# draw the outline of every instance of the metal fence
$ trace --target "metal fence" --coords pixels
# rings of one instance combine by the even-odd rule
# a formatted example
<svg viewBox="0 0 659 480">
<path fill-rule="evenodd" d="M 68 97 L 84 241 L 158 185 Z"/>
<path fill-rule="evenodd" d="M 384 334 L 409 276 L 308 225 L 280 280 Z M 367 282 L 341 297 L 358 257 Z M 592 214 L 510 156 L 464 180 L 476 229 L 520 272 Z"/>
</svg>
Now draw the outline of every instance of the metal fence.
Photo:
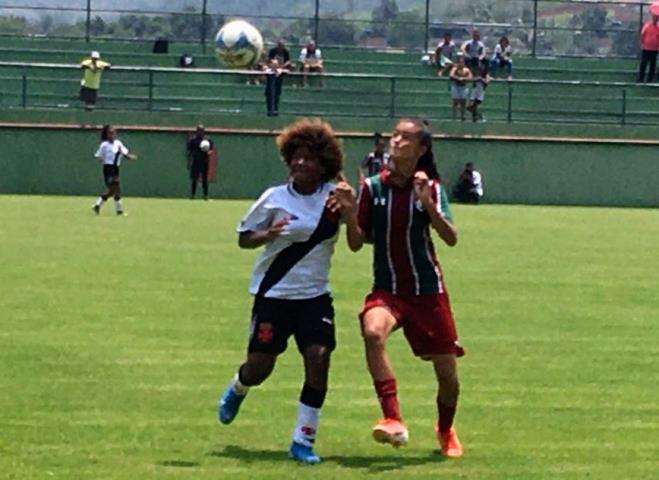
<svg viewBox="0 0 659 480">
<path fill-rule="evenodd" d="M 282 37 L 292 44 L 302 44 L 312 37 L 320 46 L 339 46 L 349 48 L 393 48 L 424 52 L 434 46 L 446 31 L 450 31 L 458 42 L 469 38 L 472 28 L 479 27 L 486 45 L 493 47 L 501 35 L 508 35 L 515 52 L 535 56 L 603 56 L 636 57 L 638 46 L 638 33 L 648 11 L 648 3 L 639 1 L 571 0 L 484 0 L 467 2 L 460 0 L 297 0 L 270 2 L 266 0 L 173 0 L 166 1 L 124 0 L 42 0 L 32 5 L 17 0 L 0 0 L 0 36 L 40 36 L 83 39 L 88 42 L 99 39 L 152 40 L 157 37 L 166 37 L 173 41 L 198 43 L 204 52 L 211 45 L 217 27 L 227 19 L 235 17 L 245 18 L 259 27 L 268 43 Z"/>
<path fill-rule="evenodd" d="M 659 125 L 659 85 L 637 85 L 631 83 L 529 80 L 495 81 L 488 88 L 482 111 L 487 120 L 502 122 L 572 123 L 635 125 Z M 201 113 L 266 114 L 263 73 L 229 70 L 126 67 L 116 67 L 104 74 L 98 108 L 111 110 L 174 111 Z M 310 87 L 303 88 L 299 74 L 293 73 L 286 76 L 279 110 L 281 114 L 389 118 L 404 116 L 422 116 L 433 119 L 453 119 L 447 79 L 407 76 L 349 74 L 311 74 Z M 32 64 L 13 62 L 0 62 L 0 108 L 40 108 L 79 109 L 83 106 L 77 98 L 80 70 L 78 65 L 46 64 Z"/>
</svg>

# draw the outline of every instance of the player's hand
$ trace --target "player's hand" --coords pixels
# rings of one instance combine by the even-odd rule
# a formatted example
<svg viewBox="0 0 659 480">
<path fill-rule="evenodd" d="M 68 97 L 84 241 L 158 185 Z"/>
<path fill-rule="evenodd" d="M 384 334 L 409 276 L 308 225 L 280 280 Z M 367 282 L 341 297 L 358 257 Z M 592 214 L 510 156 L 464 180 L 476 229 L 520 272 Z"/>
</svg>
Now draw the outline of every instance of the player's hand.
<svg viewBox="0 0 659 480">
<path fill-rule="evenodd" d="M 270 241 L 274 239 L 283 233 L 290 222 L 290 218 L 286 217 L 274 222 L 267 231 L 266 238 Z"/>
<path fill-rule="evenodd" d="M 425 205 L 432 201 L 430 184 L 428 175 L 424 171 L 419 171 L 414 174 L 413 185 L 415 194 L 417 198 Z"/>
<path fill-rule="evenodd" d="M 356 205 L 356 196 L 355 191 L 349 183 L 344 174 L 341 171 L 337 176 L 338 183 L 335 188 L 334 194 L 328 200 L 328 206 L 332 212 L 340 211 L 344 215 L 355 211 Z"/>
</svg>

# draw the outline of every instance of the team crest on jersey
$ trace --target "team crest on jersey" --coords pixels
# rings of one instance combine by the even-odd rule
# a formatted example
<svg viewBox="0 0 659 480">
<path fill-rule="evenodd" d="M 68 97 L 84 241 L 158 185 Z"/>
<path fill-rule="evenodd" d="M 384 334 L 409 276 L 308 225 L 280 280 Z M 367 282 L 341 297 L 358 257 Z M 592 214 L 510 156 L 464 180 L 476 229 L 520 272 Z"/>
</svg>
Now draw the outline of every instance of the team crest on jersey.
<svg viewBox="0 0 659 480">
<path fill-rule="evenodd" d="M 425 208 L 420 200 L 417 199 L 414 203 L 416 209 L 421 212 L 425 211 Z"/>
<path fill-rule="evenodd" d="M 258 328 L 257 337 L 258 342 L 264 344 L 271 343 L 273 338 L 273 327 L 271 323 L 261 323 Z"/>
</svg>

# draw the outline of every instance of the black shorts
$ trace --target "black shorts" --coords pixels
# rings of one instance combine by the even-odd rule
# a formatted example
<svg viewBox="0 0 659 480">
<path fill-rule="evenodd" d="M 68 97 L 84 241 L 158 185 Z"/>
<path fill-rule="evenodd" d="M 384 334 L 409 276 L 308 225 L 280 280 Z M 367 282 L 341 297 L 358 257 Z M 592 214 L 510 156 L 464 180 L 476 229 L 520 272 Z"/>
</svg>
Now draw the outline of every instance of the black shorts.
<svg viewBox="0 0 659 480">
<path fill-rule="evenodd" d="M 195 181 L 199 180 L 203 180 L 208 178 L 208 174 L 209 166 L 207 161 L 202 162 L 194 161 L 191 166 L 190 171 L 190 178 Z"/>
<path fill-rule="evenodd" d="M 93 105 L 96 103 L 97 95 L 98 90 L 82 86 L 80 90 L 80 98 L 84 103 Z"/>
<path fill-rule="evenodd" d="M 103 165 L 103 174 L 105 185 L 109 187 L 114 184 L 119 184 L 119 167 L 114 165 Z"/>
<path fill-rule="evenodd" d="M 252 311 L 248 352 L 266 353 L 276 355 L 283 353 L 287 347 L 288 338 L 293 334 L 299 351 L 303 353 L 306 348 L 312 345 L 326 346 L 331 352 L 336 346 L 334 319 L 334 310 L 331 296 L 327 294 L 310 299 L 298 300 L 274 299 L 256 295 Z"/>
</svg>

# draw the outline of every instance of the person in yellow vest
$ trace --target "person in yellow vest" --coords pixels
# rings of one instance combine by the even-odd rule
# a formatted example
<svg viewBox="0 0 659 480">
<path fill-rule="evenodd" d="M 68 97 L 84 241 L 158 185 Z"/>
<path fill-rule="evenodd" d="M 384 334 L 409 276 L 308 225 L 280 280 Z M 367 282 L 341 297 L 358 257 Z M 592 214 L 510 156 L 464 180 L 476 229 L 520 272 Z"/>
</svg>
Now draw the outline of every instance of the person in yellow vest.
<svg viewBox="0 0 659 480">
<path fill-rule="evenodd" d="M 84 72 L 83 77 L 81 81 L 80 98 L 84 103 L 87 110 L 92 110 L 95 105 L 98 91 L 100 87 L 101 75 L 103 70 L 111 68 L 111 64 L 100 60 L 100 53 L 97 51 L 92 51 L 89 58 L 84 59 L 80 65 Z"/>
</svg>

